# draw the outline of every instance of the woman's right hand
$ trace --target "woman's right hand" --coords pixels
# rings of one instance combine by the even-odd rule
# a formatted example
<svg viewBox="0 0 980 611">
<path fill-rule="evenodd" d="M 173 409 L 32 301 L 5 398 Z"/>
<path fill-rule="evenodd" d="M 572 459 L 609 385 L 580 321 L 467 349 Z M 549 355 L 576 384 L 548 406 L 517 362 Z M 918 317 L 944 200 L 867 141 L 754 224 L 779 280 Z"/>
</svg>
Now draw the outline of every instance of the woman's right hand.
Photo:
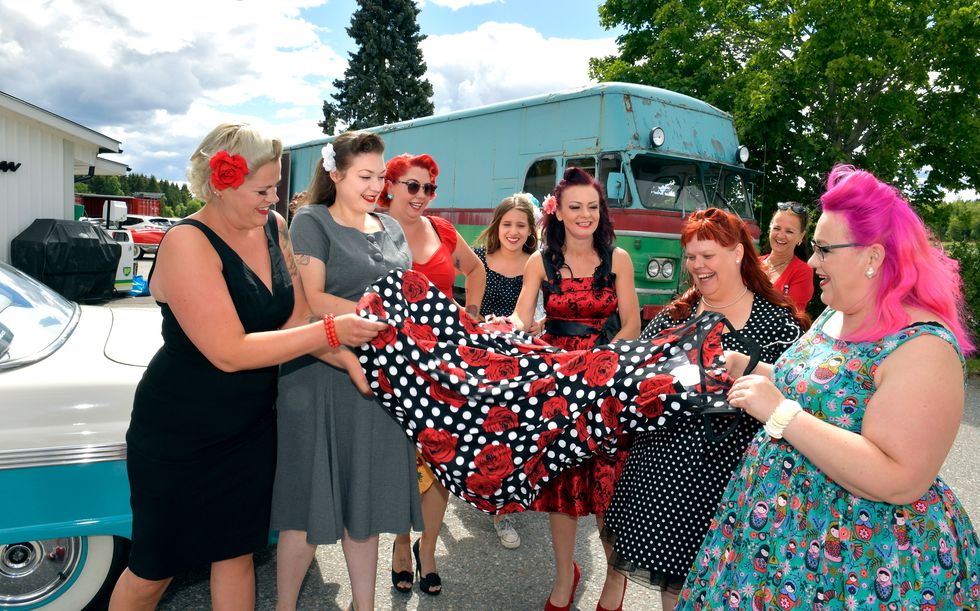
<svg viewBox="0 0 980 611">
<path fill-rule="evenodd" d="M 363 370 L 355 354 L 349 350 L 343 348 L 326 354 L 320 358 L 329 364 L 346 371 L 355 385 L 359 392 L 366 396 L 373 395 Z"/>
<path fill-rule="evenodd" d="M 745 370 L 750 360 L 748 355 L 734 351 L 724 350 L 725 363 L 725 367 L 729 374 L 734 378 L 739 378 L 746 374 Z"/>
<path fill-rule="evenodd" d="M 386 323 L 371 321 L 352 313 L 335 316 L 334 321 L 337 337 L 341 344 L 353 347 L 360 346 L 374 339 L 385 327 Z"/>
</svg>

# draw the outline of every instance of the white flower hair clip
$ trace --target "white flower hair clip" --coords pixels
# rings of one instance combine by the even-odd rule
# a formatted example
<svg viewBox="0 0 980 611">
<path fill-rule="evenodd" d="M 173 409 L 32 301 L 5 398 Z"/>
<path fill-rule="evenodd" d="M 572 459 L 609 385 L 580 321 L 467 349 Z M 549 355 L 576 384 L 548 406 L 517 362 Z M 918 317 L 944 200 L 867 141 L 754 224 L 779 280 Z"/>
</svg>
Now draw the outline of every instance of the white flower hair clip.
<svg viewBox="0 0 980 611">
<path fill-rule="evenodd" d="M 322 165 L 324 169 L 328 173 L 336 169 L 335 150 L 330 142 L 321 148 Z"/>
</svg>

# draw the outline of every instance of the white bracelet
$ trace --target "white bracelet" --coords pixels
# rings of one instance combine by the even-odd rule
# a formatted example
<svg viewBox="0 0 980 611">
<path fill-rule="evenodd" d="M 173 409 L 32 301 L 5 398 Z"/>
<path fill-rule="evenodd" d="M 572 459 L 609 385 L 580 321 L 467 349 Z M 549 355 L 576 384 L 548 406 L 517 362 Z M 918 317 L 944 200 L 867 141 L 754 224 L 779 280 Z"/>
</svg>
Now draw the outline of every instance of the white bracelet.
<svg viewBox="0 0 980 611">
<path fill-rule="evenodd" d="M 784 399 L 771 414 L 764 425 L 765 432 L 773 439 L 781 439 L 785 429 L 798 413 L 802 412 L 802 407 L 795 401 Z"/>
</svg>

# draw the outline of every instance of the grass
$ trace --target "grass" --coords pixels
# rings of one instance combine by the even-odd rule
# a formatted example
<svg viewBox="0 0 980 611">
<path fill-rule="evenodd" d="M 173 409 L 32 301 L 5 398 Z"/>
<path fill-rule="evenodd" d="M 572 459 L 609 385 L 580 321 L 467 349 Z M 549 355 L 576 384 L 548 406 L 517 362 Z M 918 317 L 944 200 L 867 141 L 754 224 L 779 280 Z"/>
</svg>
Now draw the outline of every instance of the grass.
<svg viewBox="0 0 980 611">
<path fill-rule="evenodd" d="M 966 359 L 966 371 L 968 376 L 980 376 L 980 357 L 974 357 Z"/>
</svg>

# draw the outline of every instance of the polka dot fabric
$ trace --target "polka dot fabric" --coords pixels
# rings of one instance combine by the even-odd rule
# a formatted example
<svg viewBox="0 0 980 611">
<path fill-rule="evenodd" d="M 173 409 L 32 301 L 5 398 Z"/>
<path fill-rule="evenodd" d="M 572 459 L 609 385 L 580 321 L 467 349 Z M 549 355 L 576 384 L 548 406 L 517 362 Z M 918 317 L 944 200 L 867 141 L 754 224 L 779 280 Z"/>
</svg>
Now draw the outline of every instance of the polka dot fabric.
<svg viewBox="0 0 980 611">
<path fill-rule="evenodd" d="M 355 351 L 379 404 L 403 427 L 443 486 L 473 506 L 488 513 L 520 511 L 528 506 L 542 486 L 559 473 L 599 453 L 614 456 L 617 436 L 624 432 L 657 430 L 678 416 L 692 414 L 709 405 L 722 404 L 731 380 L 723 368 L 721 343 L 722 317 L 710 313 L 647 341 L 624 342 L 582 351 L 563 351 L 515 330 L 509 323 L 477 323 L 429 284 L 423 275 L 410 271 L 394 271 L 369 288 L 358 304 L 359 315 L 390 323 L 385 332 Z"/>
</svg>

